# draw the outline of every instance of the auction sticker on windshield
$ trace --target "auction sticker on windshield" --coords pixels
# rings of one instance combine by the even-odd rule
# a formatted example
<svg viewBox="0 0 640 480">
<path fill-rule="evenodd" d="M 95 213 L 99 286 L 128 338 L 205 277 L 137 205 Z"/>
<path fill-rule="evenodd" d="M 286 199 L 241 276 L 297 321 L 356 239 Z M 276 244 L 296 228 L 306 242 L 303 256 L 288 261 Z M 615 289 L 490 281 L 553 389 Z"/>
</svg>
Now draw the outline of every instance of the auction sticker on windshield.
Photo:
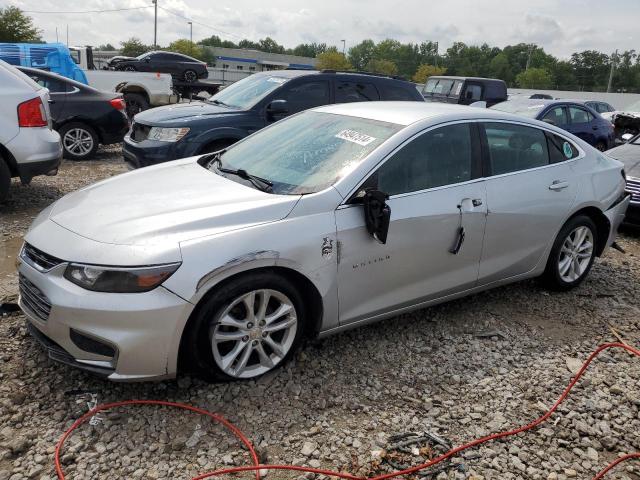
<svg viewBox="0 0 640 480">
<path fill-rule="evenodd" d="M 335 137 L 363 146 L 365 146 L 372 142 L 376 140 L 376 138 L 367 135 L 353 130 L 343 130 L 335 135 Z"/>
<path fill-rule="evenodd" d="M 280 84 L 286 83 L 287 79 L 280 77 L 270 77 L 266 80 L 269 82 L 272 82 Z"/>
</svg>

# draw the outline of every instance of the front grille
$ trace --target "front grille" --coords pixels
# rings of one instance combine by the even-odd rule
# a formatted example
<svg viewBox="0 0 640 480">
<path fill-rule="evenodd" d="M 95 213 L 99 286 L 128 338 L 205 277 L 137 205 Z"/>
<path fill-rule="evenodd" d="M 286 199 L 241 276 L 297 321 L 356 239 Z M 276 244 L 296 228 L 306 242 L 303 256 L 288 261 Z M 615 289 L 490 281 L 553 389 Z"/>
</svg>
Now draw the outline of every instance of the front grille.
<svg viewBox="0 0 640 480">
<path fill-rule="evenodd" d="M 51 309 L 51 304 L 47 297 L 32 283 L 24 276 L 20 273 L 19 278 L 19 290 L 22 303 L 29 311 L 39 319 L 46 322 L 49 317 Z"/>
<path fill-rule="evenodd" d="M 631 194 L 631 203 L 640 205 L 640 180 L 633 179 L 627 178 L 626 183 L 626 191 Z"/>
<path fill-rule="evenodd" d="M 64 261 L 47 254 L 27 243 L 25 243 L 21 256 L 26 262 L 41 272 L 48 271 L 60 264 Z"/>
<path fill-rule="evenodd" d="M 136 142 L 140 142 L 146 140 L 152 127 L 150 126 L 134 122 L 132 125 L 131 130 L 130 137 L 132 141 Z"/>
</svg>

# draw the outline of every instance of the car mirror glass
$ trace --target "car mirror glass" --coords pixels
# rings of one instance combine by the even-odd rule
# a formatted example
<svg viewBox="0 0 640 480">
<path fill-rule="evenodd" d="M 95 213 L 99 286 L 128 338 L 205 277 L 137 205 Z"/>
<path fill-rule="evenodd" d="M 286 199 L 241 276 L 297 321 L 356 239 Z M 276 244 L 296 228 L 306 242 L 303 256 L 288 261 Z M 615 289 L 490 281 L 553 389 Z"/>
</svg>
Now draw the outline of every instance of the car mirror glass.
<svg viewBox="0 0 640 480">
<path fill-rule="evenodd" d="M 267 109 L 270 114 L 284 114 L 289 112 L 289 109 L 287 100 L 283 100 L 279 99 L 280 100 L 274 100 L 268 105 Z"/>
</svg>

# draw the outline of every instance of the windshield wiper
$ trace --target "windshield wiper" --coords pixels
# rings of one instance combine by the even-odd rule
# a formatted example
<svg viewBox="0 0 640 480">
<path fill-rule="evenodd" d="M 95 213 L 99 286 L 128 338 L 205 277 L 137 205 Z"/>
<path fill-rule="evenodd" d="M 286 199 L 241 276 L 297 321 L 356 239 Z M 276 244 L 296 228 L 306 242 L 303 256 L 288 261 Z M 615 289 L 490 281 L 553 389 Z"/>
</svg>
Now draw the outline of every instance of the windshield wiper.
<svg viewBox="0 0 640 480">
<path fill-rule="evenodd" d="M 272 192 L 273 183 L 271 181 L 249 173 L 243 169 L 231 169 L 223 167 L 219 156 L 226 150 L 222 150 L 213 154 L 212 161 L 209 163 L 208 168 L 217 163 L 219 172 L 234 175 L 245 180 L 249 181 L 258 189 L 265 192 L 270 193 Z"/>
<path fill-rule="evenodd" d="M 214 104 L 219 105 L 225 106 L 230 108 L 234 108 L 232 106 L 221 101 L 217 99 L 212 99 L 214 100 L 209 100 L 209 102 Z"/>
</svg>

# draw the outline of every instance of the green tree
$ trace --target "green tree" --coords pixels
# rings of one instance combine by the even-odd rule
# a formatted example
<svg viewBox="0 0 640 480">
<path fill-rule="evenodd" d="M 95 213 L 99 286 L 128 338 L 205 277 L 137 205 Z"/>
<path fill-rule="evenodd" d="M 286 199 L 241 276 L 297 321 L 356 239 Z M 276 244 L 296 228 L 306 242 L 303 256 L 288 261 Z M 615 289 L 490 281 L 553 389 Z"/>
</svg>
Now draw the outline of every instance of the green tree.
<svg viewBox="0 0 640 480">
<path fill-rule="evenodd" d="M 325 52 L 327 49 L 326 43 L 312 43 L 308 44 L 301 44 L 295 47 L 291 52 L 293 55 L 307 57 L 311 58 L 315 58 L 321 53 Z"/>
<path fill-rule="evenodd" d="M 317 55 L 317 61 L 316 68 L 320 70 L 334 70 L 339 71 L 350 70 L 353 68 L 351 64 L 344 54 L 336 50 L 335 47 Z"/>
<path fill-rule="evenodd" d="M 365 68 L 369 72 L 393 76 L 398 74 L 398 67 L 393 61 L 385 59 L 371 59 Z"/>
<path fill-rule="evenodd" d="M 376 46 L 374 40 L 367 39 L 350 48 L 348 52 L 348 57 L 355 70 L 365 70 L 365 67 L 374 56 L 376 52 Z"/>
<path fill-rule="evenodd" d="M 108 43 L 98 46 L 97 50 L 100 51 L 111 51 L 118 50 L 112 44 Z"/>
<path fill-rule="evenodd" d="M 573 90 L 578 88 L 576 78 L 572 64 L 566 61 L 558 61 L 551 70 L 551 73 L 553 77 L 554 88 L 560 90 Z"/>
<path fill-rule="evenodd" d="M 553 81 L 550 73 L 546 70 L 542 68 L 531 68 L 517 75 L 516 80 L 517 85 L 521 88 L 536 89 L 548 89 L 552 87 Z"/>
<path fill-rule="evenodd" d="M 121 42 L 122 47 L 121 54 L 125 56 L 135 57 L 147 52 L 153 48 L 142 43 L 141 40 L 135 37 L 128 38 L 128 40 Z"/>
<path fill-rule="evenodd" d="M 244 39 L 238 43 L 238 48 L 246 49 L 259 50 L 261 46 L 260 43 L 251 41 L 252 40 Z"/>
<path fill-rule="evenodd" d="M 593 90 L 597 88 L 603 89 L 607 86 L 610 69 L 611 61 L 609 56 L 603 53 L 593 50 L 586 50 L 588 51 L 579 52 L 572 54 L 570 61 L 579 84 L 583 88 L 587 90 Z"/>
<path fill-rule="evenodd" d="M 0 42 L 15 42 L 34 43 L 41 42 L 41 30 L 34 26 L 31 17 L 25 15 L 21 9 L 13 6 L 9 6 L 5 8 L 0 8 Z"/>
<path fill-rule="evenodd" d="M 217 47 L 230 48 L 238 48 L 238 45 L 231 41 L 227 40 L 222 40 L 218 35 L 212 35 L 212 36 L 201 40 L 198 44 L 205 46 Z"/>
<path fill-rule="evenodd" d="M 259 50 L 264 52 L 271 53 L 285 53 L 285 48 L 281 45 L 279 45 L 276 41 L 269 37 L 259 40 Z"/>
<path fill-rule="evenodd" d="M 442 75 L 446 72 L 446 68 L 442 67 L 436 67 L 432 65 L 426 64 L 421 64 L 412 78 L 413 82 L 420 84 L 424 84 L 430 76 L 435 76 Z"/>
<path fill-rule="evenodd" d="M 489 64 L 489 77 L 496 78 L 504 80 L 508 85 L 511 85 L 514 79 L 512 70 L 507 55 L 502 52 L 492 58 Z"/>
<path fill-rule="evenodd" d="M 205 59 L 203 47 L 186 39 L 180 39 L 171 43 L 166 50 L 187 55 L 201 60 Z"/>
</svg>

